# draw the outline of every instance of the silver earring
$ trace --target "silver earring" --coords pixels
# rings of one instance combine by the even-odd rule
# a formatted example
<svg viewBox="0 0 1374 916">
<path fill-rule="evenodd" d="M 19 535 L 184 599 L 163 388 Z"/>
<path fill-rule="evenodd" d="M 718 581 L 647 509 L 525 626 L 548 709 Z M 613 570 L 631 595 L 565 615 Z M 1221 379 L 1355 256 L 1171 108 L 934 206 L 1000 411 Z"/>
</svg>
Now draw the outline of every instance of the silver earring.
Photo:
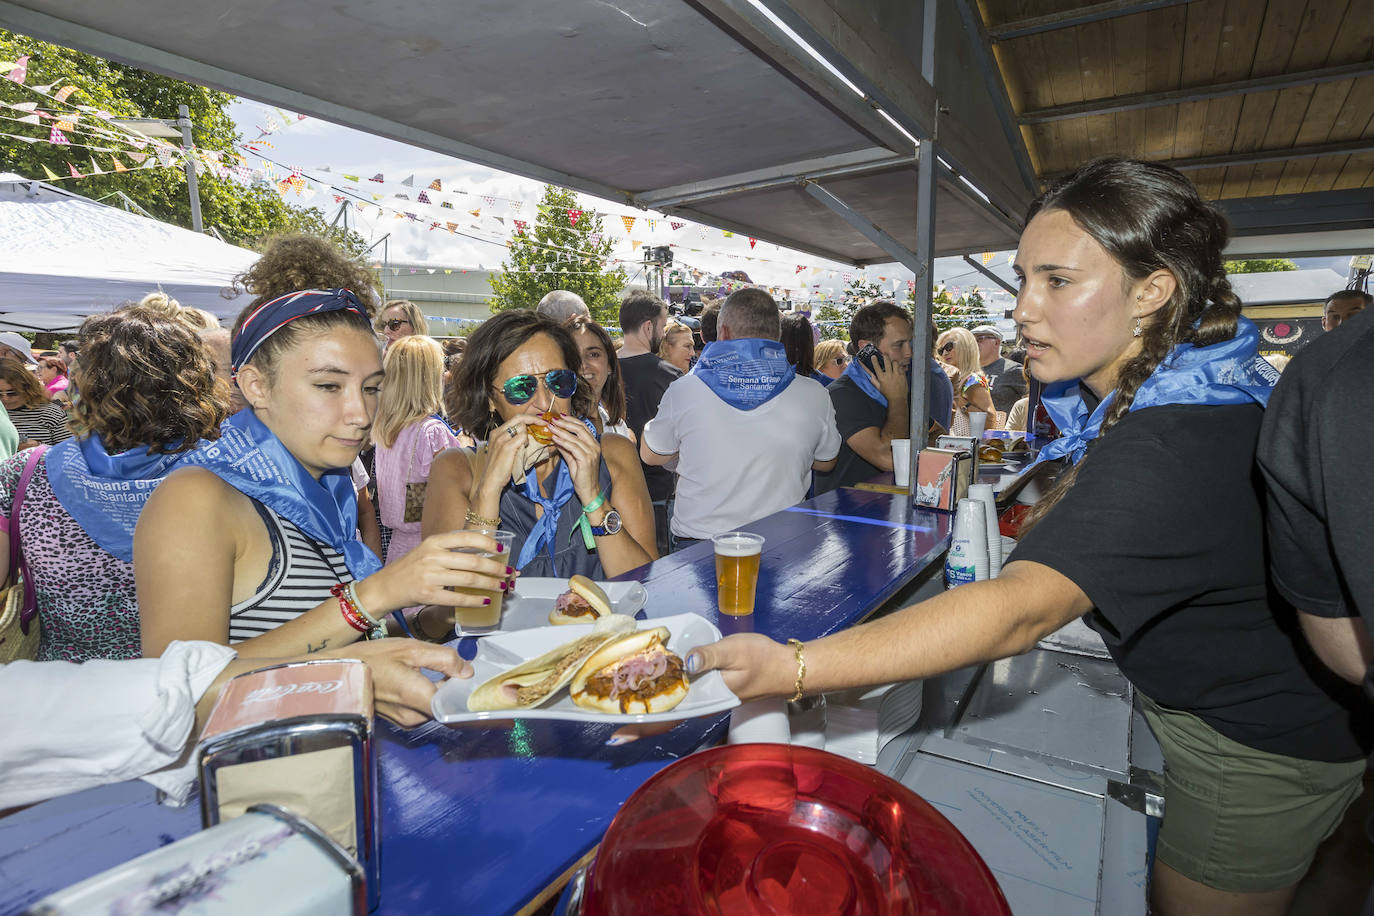
<svg viewBox="0 0 1374 916">
<path fill-rule="evenodd" d="M 1138 338 L 1142 336 L 1142 326 L 1140 318 L 1136 317 L 1133 330 L 1133 336 Z"/>
</svg>

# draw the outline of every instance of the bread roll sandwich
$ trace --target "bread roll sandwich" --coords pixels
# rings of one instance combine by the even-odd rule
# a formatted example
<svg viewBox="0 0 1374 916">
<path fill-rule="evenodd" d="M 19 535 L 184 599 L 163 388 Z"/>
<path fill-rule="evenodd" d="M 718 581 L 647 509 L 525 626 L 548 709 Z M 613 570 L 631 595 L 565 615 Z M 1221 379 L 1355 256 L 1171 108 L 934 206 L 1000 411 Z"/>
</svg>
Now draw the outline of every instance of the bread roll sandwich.
<svg viewBox="0 0 1374 916">
<path fill-rule="evenodd" d="M 569 581 L 569 590 L 559 596 L 548 618 L 551 624 L 557 625 L 593 623 L 601 618 L 612 614 L 612 606 L 607 594 L 592 580 L 582 575 L 573 575 Z"/>
<path fill-rule="evenodd" d="M 656 713 L 668 711 L 679 705 L 688 693 L 688 681 L 683 660 L 665 647 L 670 632 L 662 626 L 623 636 L 599 647 L 588 657 L 572 679 L 570 691 L 574 703 L 583 708 L 605 713 Z"/>
<path fill-rule="evenodd" d="M 532 708 L 540 705 L 569 683 L 579 669 L 598 649 L 635 628 L 634 618 L 622 615 L 611 615 L 600 620 L 591 633 L 556 648 L 545 654 L 515 666 L 478 686 L 468 697 L 467 708 L 473 712 Z"/>
</svg>

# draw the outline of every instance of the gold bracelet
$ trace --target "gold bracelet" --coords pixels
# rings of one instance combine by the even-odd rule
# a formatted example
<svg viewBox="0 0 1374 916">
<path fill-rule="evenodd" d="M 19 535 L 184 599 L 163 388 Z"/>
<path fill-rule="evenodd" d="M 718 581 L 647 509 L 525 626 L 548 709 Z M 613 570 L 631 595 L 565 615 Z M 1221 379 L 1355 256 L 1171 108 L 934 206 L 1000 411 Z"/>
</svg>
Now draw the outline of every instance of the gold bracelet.
<svg viewBox="0 0 1374 916">
<path fill-rule="evenodd" d="M 800 640 L 793 638 L 788 640 L 788 645 L 794 648 L 798 667 L 795 685 L 795 692 L 788 702 L 795 702 L 801 699 L 804 691 L 803 684 L 806 671 L 806 664 L 804 654 L 804 645 Z"/>
<path fill-rule="evenodd" d="M 489 518 L 478 515 L 470 509 L 466 512 L 465 519 L 465 523 L 469 525 L 475 525 L 481 528 L 500 528 L 500 518 Z"/>
</svg>

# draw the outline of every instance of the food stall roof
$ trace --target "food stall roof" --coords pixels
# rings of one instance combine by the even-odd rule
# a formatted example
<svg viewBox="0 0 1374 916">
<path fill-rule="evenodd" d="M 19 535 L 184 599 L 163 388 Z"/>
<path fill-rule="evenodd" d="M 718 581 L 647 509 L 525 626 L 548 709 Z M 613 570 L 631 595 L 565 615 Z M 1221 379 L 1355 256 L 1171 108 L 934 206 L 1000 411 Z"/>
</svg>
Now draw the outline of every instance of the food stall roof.
<svg viewBox="0 0 1374 916">
<path fill-rule="evenodd" d="M 934 119 L 934 97 L 901 33 L 867 26 L 829 30 L 882 44 L 882 57 L 856 59 L 866 67 L 904 73 L 900 91 L 917 99 L 889 120 L 877 112 L 874 98 L 814 59 L 755 4 L 741 0 L 504 0 L 449 6 L 415 0 L 379 5 L 363 0 L 248 0 L 191 14 L 179 0 L 130 0 L 117 4 L 92 4 L 84 0 L 0 1 L 0 22 L 18 31 L 501 169 L 699 220 L 849 263 L 892 262 L 892 238 L 911 249 L 916 231 L 915 136 L 928 136 Z M 948 254 L 1011 246 L 1031 188 L 1019 179 L 1011 157 L 950 118 L 948 150 L 942 135 L 935 251 Z M 964 30 L 950 5 L 941 55 L 955 66 Z M 862 211 L 879 233 L 854 228 L 851 211 Z M 898 16 L 920 41 L 920 19 L 909 23 L 910 6 Z M 831 190 L 827 207 L 807 182 Z M 962 174 L 987 190 L 978 195 L 959 179 Z"/>
</svg>

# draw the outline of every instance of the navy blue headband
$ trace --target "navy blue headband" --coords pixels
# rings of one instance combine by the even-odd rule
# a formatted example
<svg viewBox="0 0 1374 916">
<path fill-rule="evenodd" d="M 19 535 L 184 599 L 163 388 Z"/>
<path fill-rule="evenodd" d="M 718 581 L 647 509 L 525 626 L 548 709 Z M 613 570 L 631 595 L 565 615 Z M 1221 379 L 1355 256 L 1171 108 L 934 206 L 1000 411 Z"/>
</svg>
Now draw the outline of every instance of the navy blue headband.
<svg viewBox="0 0 1374 916">
<path fill-rule="evenodd" d="M 338 311 L 352 311 L 370 325 L 365 308 L 353 292 L 345 289 L 295 291 L 264 302 L 244 320 L 232 345 L 231 352 L 232 371 L 236 374 L 248 361 L 265 340 L 282 327 L 303 316 Z"/>
</svg>

